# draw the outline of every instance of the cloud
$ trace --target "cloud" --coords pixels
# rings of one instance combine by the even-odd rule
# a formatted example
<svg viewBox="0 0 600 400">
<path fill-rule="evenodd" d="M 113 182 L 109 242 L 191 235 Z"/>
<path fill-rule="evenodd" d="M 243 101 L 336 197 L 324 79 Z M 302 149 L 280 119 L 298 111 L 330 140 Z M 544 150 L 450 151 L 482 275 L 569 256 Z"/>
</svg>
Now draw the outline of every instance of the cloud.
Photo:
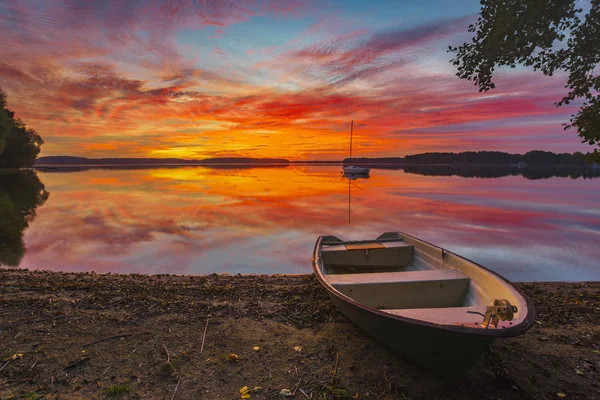
<svg viewBox="0 0 600 400">
<path fill-rule="evenodd" d="M 468 25 L 476 18 L 472 15 L 455 18 L 445 18 L 439 19 L 425 23 L 409 28 L 399 28 L 382 32 L 376 33 L 364 43 L 362 47 L 369 50 L 373 53 L 377 54 L 400 51 L 426 43 L 434 40 L 438 40 L 445 37 L 459 32 L 463 32 Z"/>
<path fill-rule="evenodd" d="M 454 150 L 479 146 L 531 146 L 523 137 L 514 145 L 490 137 L 484 132 L 499 132 L 494 125 L 510 119 L 522 121 L 515 129 L 537 121 L 565 121 L 572 109 L 553 107 L 564 86 L 563 78 L 533 79 L 533 75 L 518 71 L 499 75 L 495 91 L 482 95 L 468 82 L 457 80 L 442 45 L 464 32 L 472 16 L 433 20 L 414 26 L 404 25 L 383 30 L 351 25 L 340 14 L 328 24 L 325 17 L 333 15 L 330 9 L 323 11 L 307 2 L 235 1 L 114 1 L 110 2 L 46 1 L 43 8 L 33 1 L 5 1 L 0 12 L 0 32 L 11 44 L 0 55 L 0 83 L 9 94 L 9 106 L 47 140 L 42 155 L 67 154 L 77 149 L 81 155 L 206 157 L 215 154 L 299 158 L 339 158 L 347 154 L 348 121 L 355 120 L 357 155 L 401 155 L 409 149 L 441 147 Z M 307 10 L 313 11 L 301 35 L 263 44 L 251 36 L 210 42 L 209 34 L 230 35 L 236 23 L 264 23 L 256 16 L 299 19 L 306 17 Z M 458 132 L 452 126 L 478 125 Z M 278 34 L 261 25 L 271 37 Z M 125 142 L 129 145 L 111 145 L 111 141 Z M 555 146 L 560 140 L 554 136 L 550 145 Z"/>
<path fill-rule="evenodd" d="M 429 43 L 465 30 L 474 17 L 470 15 L 463 17 L 436 20 L 410 28 L 400 27 L 396 29 L 373 33 L 368 38 L 362 39 L 363 31 L 355 31 L 323 41 L 315 43 L 300 49 L 282 54 L 274 61 L 273 66 L 286 69 L 288 65 L 300 64 L 291 70 L 307 79 L 321 79 L 330 85 L 341 86 L 379 74 L 391 68 L 397 68 L 408 64 L 423 51 L 423 46 Z"/>
</svg>

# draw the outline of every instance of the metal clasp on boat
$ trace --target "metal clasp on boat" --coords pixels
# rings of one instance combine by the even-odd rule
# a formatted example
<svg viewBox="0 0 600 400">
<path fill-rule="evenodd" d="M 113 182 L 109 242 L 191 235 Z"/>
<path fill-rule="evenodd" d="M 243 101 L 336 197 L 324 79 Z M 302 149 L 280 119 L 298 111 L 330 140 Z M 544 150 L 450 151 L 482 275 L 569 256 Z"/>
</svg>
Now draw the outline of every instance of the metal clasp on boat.
<svg viewBox="0 0 600 400">
<path fill-rule="evenodd" d="M 486 312 L 482 321 L 481 325 L 487 329 L 491 323 L 493 327 L 497 328 L 499 321 L 513 321 L 514 315 L 518 310 L 516 306 L 511 305 L 509 301 L 505 299 L 495 299 L 492 306 L 487 306 Z"/>
</svg>

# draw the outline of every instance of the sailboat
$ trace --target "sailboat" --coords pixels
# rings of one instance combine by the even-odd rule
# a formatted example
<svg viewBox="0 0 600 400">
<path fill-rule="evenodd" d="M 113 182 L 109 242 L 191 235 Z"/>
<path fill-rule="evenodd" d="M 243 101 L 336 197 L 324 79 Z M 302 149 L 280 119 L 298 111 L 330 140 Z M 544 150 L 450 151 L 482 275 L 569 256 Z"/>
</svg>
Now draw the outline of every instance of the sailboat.
<svg viewBox="0 0 600 400">
<path fill-rule="evenodd" d="M 360 174 L 369 174 L 370 170 L 370 168 L 366 167 L 362 167 L 354 165 L 350 165 L 346 166 L 343 165 L 342 170 L 343 168 L 343 172 L 345 175 Z M 353 120 L 351 123 L 350 147 L 350 158 L 349 156 L 350 162 L 352 159 L 352 147 L 353 125 Z"/>
</svg>

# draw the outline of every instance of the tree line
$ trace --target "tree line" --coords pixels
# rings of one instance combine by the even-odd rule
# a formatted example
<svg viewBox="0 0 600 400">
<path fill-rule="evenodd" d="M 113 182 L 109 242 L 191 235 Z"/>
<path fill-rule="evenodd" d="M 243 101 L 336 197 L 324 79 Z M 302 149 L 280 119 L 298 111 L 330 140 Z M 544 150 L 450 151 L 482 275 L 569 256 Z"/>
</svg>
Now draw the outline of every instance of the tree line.
<svg viewBox="0 0 600 400">
<path fill-rule="evenodd" d="M 34 163 L 44 141 L 41 137 L 35 130 L 28 128 L 24 122 L 15 116 L 14 112 L 7 108 L 7 98 L 5 93 L 0 88 L 0 168 L 16 168 L 31 167 Z"/>
<path fill-rule="evenodd" d="M 403 157 L 371 158 L 347 158 L 343 160 L 343 165 L 356 165 L 374 167 L 393 167 L 400 170 L 404 165 L 466 165 L 483 166 L 487 165 L 494 166 L 516 166 L 520 164 L 532 166 L 563 166 L 584 167 L 589 164 L 596 163 L 600 164 L 600 152 L 595 150 L 586 154 L 580 152 L 570 153 L 556 153 L 538 150 L 530 151 L 524 154 L 515 154 L 498 151 L 470 151 L 457 153 L 449 152 L 432 152 L 410 155 Z"/>
</svg>

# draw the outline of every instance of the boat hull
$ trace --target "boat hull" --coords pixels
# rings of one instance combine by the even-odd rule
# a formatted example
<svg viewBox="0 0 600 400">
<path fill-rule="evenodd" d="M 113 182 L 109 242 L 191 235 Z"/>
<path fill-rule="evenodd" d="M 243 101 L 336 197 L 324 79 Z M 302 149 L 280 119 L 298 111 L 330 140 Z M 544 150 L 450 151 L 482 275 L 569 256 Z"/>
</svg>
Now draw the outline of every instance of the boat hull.
<svg viewBox="0 0 600 400">
<path fill-rule="evenodd" d="M 463 377 L 477 362 L 493 340 L 520 335 L 528 330 L 535 321 L 535 310 L 530 300 L 507 280 L 482 266 L 439 247 L 399 232 L 388 232 L 373 240 L 343 242 L 335 236 L 321 236 L 317 241 L 313 255 L 313 269 L 317 278 L 337 308 L 351 321 L 368 334 L 409 359 L 443 378 L 456 379 Z M 364 252 L 360 267 L 374 268 L 409 265 L 399 261 L 402 248 L 420 252 L 415 256 L 422 260 L 428 257 L 429 262 L 441 266 L 433 271 L 447 271 L 430 280 L 435 288 L 439 282 L 441 287 L 433 292 L 426 287 L 428 280 L 419 277 L 422 272 L 427 272 L 427 276 L 432 276 L 429 271 L 399 272 L 406 275 L 404 281 L 393 273 L 380 273 L 376 270 L 370 271 L 376 279 L 370 280 L 363 276 L 366 286 L 357 285 L 350 279 L 324 271 L 326 264 L 330 268 L 337 268 L 338 264 L 346 268 L 351 265 L 348 260 L 340 255 L 345 253 L 340 246 L 352 251 Z M 453 301 L 452 289 L 461 290 L 464 279 L 476 281 L 475 289 L 469 281 L 471 303 L 485 308 L 475 311 L 477 307 L 461 310 L 474 314 L 480 314 L 483 321 L 487 297 L 477 297 L 480 285 L 490 290 L 496 296 L 510 298 L 512 303 L 519 305 L 519 316 L 509 320 L 504 320 L 489 329 L 478 320 L 465 318 L 463 313 L 457 320 L 452 307 L 463 307 L 458 305 L 441 304 L 447 300 Z M 411 309 L 430 310 L 431 314 L 406 316 L 396 311 Z M 390 249 L 391 259 L 375 259 L 375 252 L 381 252 L 383 248 Z M 392 303 L 386 292 L 399 294 L 390 299 L 401 302 L 404 306 Z M 449 314 L 435 312 L 436 306 L 439 310 L 447 307 Z M 420 297 L 420 303 L 412 304 L 415 296 Z M 403 246 L 397 246 L 398 239 L 407 244 Z M 322 253 L 322 245 L 327 247 L 326 252 Z M 410 285 L 411 280 L 421 286 Z M 379 287 L 373 292 L 373 283 Z M 443 320 L 445 315 L 449 315 L 450 319 Z"/>
<path fill-rule="evenodd" d="M 370 172 L 370 168 L 366 167 L 352 166 L 345 166 L 347 167 L 343 167 L 343 172 L 346 174 L 369 174 Z"/>
<path fill-rule="evenodd" d="M 328 292 L 330 298 L 337 308 L 351 321 L 364 331 L 396 352 L 404 356 L 438 376 L 450 379 L 457 379 L 465 375 L 477 362 L 485 351 L 492 338 L 473 335 L 456 332 L 450 332 L 432 327 L 420 325 L 379 315 L 371 312 L 346 301 L 333 293 Z"/>
</svg>

